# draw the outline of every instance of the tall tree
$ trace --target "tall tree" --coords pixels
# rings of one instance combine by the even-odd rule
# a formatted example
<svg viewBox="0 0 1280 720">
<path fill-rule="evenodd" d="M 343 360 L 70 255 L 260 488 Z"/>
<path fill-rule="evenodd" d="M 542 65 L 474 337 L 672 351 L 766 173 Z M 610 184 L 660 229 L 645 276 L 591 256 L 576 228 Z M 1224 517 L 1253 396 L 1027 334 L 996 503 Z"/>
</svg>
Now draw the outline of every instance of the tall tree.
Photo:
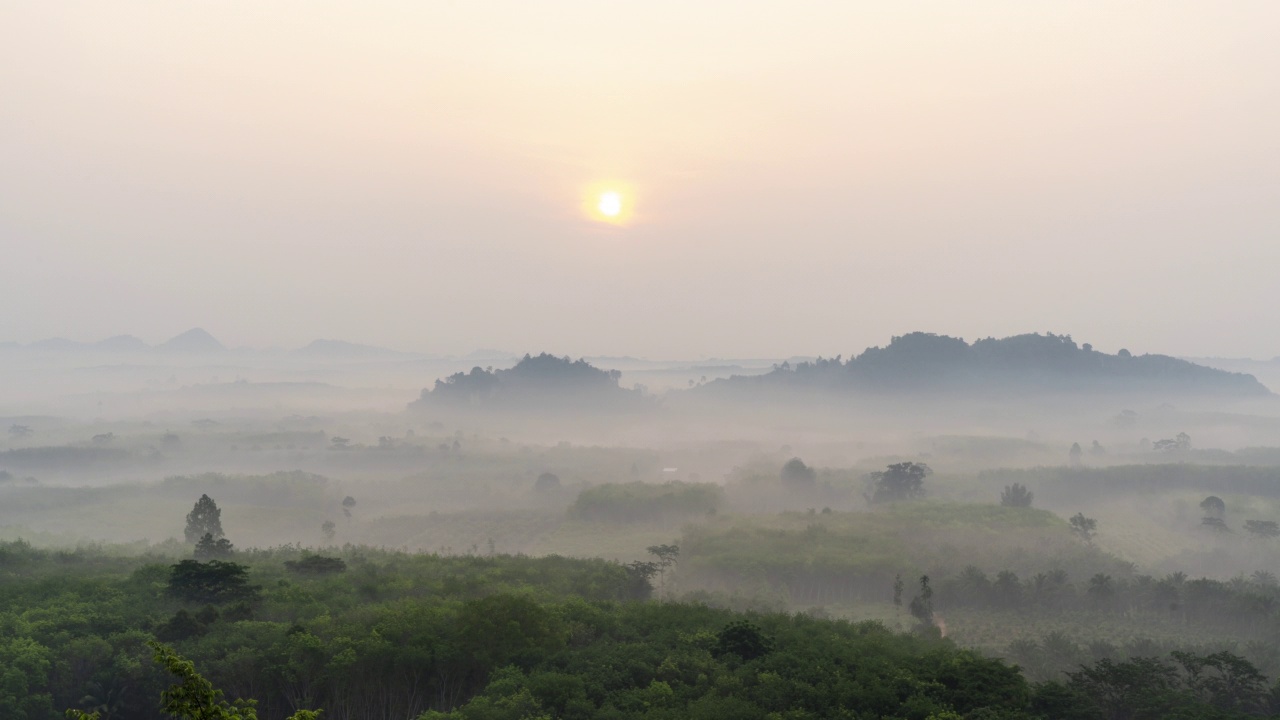
<svg viewBox="0 0 1280 720">
<path fill-rule="evenodd" d="M 220 520 L 221 511 L 213 500 L 207 494 L 203 494 L 195 504 L 192 511 L 186 516 L 186 527 L 184 532 L 187 543 L 196 544 L 208 533 L 215 541 L 225 536 Z"/>
<path fill-rule="evenodd" d="M 671 568 L 677 563 L 680 551 L 679 545 L 674 544 L 660 544 L 662 545 L 648 546 L 647 552 L 656 557 L 661 588 L 665 593 L 665 578 Z"/>
<path fill-rule="evenodd" d="M 1071 447 L 1068 454 L 1069 458 L 1069 464 L 1073 467 L 1078 467 L 1082 464 L 1083 450 L 1077 441 Z"/>
<path fill-rule="evenodd" d="M 933 603 L 932 601 L 933 593 L 928 576 L 923 574 L 920 579 L 920 592 L 909 602 L 909 610 L 911 614 L 918 621 L 920 628 L 935 628 Z"/>
</svg>

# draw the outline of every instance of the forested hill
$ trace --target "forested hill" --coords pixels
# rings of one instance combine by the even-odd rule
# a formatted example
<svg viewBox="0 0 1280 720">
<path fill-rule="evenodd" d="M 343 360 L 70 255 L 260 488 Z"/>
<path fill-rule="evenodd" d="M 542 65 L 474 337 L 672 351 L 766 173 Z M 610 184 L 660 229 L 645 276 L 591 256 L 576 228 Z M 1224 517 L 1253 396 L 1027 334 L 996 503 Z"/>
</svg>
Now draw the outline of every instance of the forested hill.
<svg viewBox="0 0 1280 720">
<path fill-rule="evenodd" d="M 1058 393 L 1062 392 L 1155 393 L 1181 395 L 1208 394 L 1238 396 L 1267 396 L 1270 391 L 1251 375 L 1222 371 L 1164 355 L 1134 355 L 1125 349 L 1113 355 L 1095 350 L 1089 344 L 1079 345 L 1068 335 L 1026 334 L 999 339 L 989 338 L 969 343 L 960 338 L 920 332 L 894 337 L 886 347 L 871 347 L 845 362 L 838 357 L 776 367 L 771 373 L 752 377 L 737 376 L 709 384 L 705 391 L 725 393 L 753 388 L 906 392 L 975 391 L 979 392 Z"/>
<path fill-rule="evenodd" d="M 409 404 L 410 409 L 427 409 L 438 406 L 514 409 L 522 407 L 542 408 L 555 407 L 591 408 L 616 410 L 641 408 L 648 404 L 642 392 L 620 387 L 620 371 L 596 368 L 584 360 L 573 360 L 544 353 L 536 356 L 525 355 L 513 368 L 496 370 L 475 367 L 468 373 L 460 372 L 435 382 L 434 388 L 422 390 L 419 400 Z"/>
</svg>

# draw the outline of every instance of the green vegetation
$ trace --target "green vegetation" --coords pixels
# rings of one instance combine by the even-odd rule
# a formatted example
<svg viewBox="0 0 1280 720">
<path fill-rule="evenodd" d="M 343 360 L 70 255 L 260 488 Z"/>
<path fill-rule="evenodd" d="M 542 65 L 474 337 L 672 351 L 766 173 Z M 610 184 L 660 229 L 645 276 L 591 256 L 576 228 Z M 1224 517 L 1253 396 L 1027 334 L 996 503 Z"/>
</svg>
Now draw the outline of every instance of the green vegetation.
<svg viewBox="0 0 1280 720">
<path fill-rule="evenodd" d="M 895 575 L 941 577 L 970 563 L 994 573 L 1004 569 L 1031 575 L 1051 563 L 1074 574 L 1090 576 L 1099 572 L 1122 577 L 1133 573 L 1130 565 L 1076 540 L 1064 522 L 1048 511 L 987 505 L 962 505 L 928 501 L 894 504 L 873 512 L 839 513 L 786 513 L 770 517 L 723 517 L 685 530 L 680 580 L 684 589 L 752 593 L 765 597 L 781 597 L 787 607 L 885 601 Z"/>
<path fill-rule="evenodd" d="M 740 613 L 696 604 L 645 602 L 650 586 L 626 567 L 601 561 L 517 557 L 453 558 L 352 548 L 342 557 L 347 573 L 295 573 L 285 568 L 311 557 L 287 548 L 239 553 L 233 563 L 215 563 L 200 587 L 238 587 L 234 592 L 175 593 L 191 575 L 189 560 L 170 564 L 160 556 L 122 557 L 98 550 L 40 551 L 22 543 L 0 544 L 0 626 L 7 631 L 0 643 L 0 714 L 14 720 L 52 720 L 61 708 L 72 708 L 71 717 L 302 720 L 314 709 L 336 718 L 403 717 L 442 720 L 549 718 L 1002 718 L 1006 719 L 1142 717 L 1237 718 L 1271 716 L 1279 710 L 1271 684 L 1250 662 L 1233 653 L 1173 651 L 1163 660 L 1142 657 L 1085 662 L 1049 682 L 1031 684 L 1015 667 L 938 638 L 930 626 L 914 634 L 896 634 L 879 623 L 824 620 L 804 614 Z M 934 616 L 928 580 L 922 577 L 911 610 L 927 626 Z M 1086 657 L 1067 642 L 1072 659 Z M 1032 646 L 1045 653 L 1055 640 Z"/>
<path fill-rule="evenodd" d="M 636 523 L 661 521 L 715 513 L 724 502 L 724 491 L 720 486 L 708 483 L 690 483 L 674 481 L 660 484 L 636 482 L 620 484 L 605 484 L 583 490 L 569 509 L 570 517 L 583 520 Z"/>
<path fill-rule="evenodd" d="M 201 712 L 276 720 L 317 708 L 328 718 L 401 717 L 452 720 L 669 717 L 826 718 L 1240 718 L 1277 713 L 1270 678 L 1280 674 L 1280 585 L 1273 572 L 1280 515 L 1276 468 L 1187 465 L 1084 467 L 1103 456 L 1082 451 L 1082 466 L 979 472 L 951 465 L 947 455 L 879 455 L 837 468 L 806 464 L 789 446 L 757 454 L 727 473 L 725 485 L 695 481 L 713 471 L 683 455 L 601 447 L 519 447 L 456 433 L 435 451 L 389 443 L 326 451 L 341 465 L 409 457 L 413 468 L 388 480 L 340 481 L 304 472 L 176 477 L 157 484 L 91 488 L 6 482 L 0 520 L 33 523 L 50 549 L 0 542 L 0 718 L 49 718 L 65 707 L 104 718 L 157 718 L 174 662 L 188 662 L 197 697 L 221 690 L 247 704 L 203 705 Z M 126 538 L 149 520 L 166 542 L 103 546 L 74 541 L 103 532 Z M 970 440 L 948 436 L 937 448 L 967 448 Z M 689 481 L 657 482 L 675 465 Z M 830 458 L 832 453 L 805 447 L 805 458 Z M 157 640 L 173 652 L 156 664 Z M 513 554 L 556 552 L 595 559 Z M 1052 449 L 1066 463 L 1065 443 Z"/>
</svg>

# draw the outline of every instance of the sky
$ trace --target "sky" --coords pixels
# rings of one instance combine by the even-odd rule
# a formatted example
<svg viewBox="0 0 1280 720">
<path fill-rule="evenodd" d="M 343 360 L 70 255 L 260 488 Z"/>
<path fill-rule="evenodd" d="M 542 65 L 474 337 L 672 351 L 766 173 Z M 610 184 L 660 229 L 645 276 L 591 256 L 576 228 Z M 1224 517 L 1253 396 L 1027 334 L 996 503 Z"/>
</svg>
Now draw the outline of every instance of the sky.
<svg viewBox="0 0 1280 720">
<path fill-rule="evenodd" d="M 198 325 L 231 346 L 290 347 L 325 337 L 425 352 L 463 353 L 477 348 L 660 358 L 846 356 L 916 329 L 973 338 L 1037 331 L 1066 333 L 1101 350 L 1269 358 L 1280 354 L 1280 6 L 1274 2 L 788 2 L 303 0 L 192 2 L 6 0 L 0 10 L 0 340 L 27 342 L 54 336 L 90 341 L 128 332 L 154 343 Z M 605 222 L 584 210 L 603 189 L 621 193 L 627 221 Z"/>
</svg>

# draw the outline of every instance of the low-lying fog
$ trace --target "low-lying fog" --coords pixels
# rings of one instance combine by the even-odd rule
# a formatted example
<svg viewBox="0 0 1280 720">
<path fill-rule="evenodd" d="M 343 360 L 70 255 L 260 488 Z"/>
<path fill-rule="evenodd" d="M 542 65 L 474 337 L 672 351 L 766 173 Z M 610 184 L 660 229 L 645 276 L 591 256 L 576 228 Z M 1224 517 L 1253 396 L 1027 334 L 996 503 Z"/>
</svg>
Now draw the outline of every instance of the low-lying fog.
<svg viewBox="0 0 1280 720">
<path fill-rule="evenodd" d="M 195 332 L 192 348 L 33 346 L 0 349 L 5 384 L 0 406 L 0 538 L 57 547 L 106 542 L 110 552 L 188 555 L 187 515 L 204 494 L 219 506 L 226 537 L 237 550 L 285 545 L 335 552 L 367 546 L 447 554 L 558 554 L 637 562 L 667 543 L 681 548 L 679 562 L 659 586 L 664 595 L 735 607 L 800 609 L 852 618 L 897 618 L 888 594 L 895 577 L 932 576 L 953 637 L 1002 652 L 1009 633 L 984 636 L 987 614 L 1032 605 L 1054 612 L 1135 612 L 1151 589 L 1203 577 L 1263 589 L 1280 571 L 1280 401 L 1237 363 L 1195 364 L 1160 356 L 1099 353 L 1066 337 L 1032 335 L 974 343 L 913 333 L 847 360 L 810 358 L 671 361 L 480 352 L 466 357 L 428 357 L 326 341 L 295 351 L 226 350 Z M 1159 613 L 1136 622 L 1146 638 L 1173 638 L 1181 632 Z"/>
</svg>

